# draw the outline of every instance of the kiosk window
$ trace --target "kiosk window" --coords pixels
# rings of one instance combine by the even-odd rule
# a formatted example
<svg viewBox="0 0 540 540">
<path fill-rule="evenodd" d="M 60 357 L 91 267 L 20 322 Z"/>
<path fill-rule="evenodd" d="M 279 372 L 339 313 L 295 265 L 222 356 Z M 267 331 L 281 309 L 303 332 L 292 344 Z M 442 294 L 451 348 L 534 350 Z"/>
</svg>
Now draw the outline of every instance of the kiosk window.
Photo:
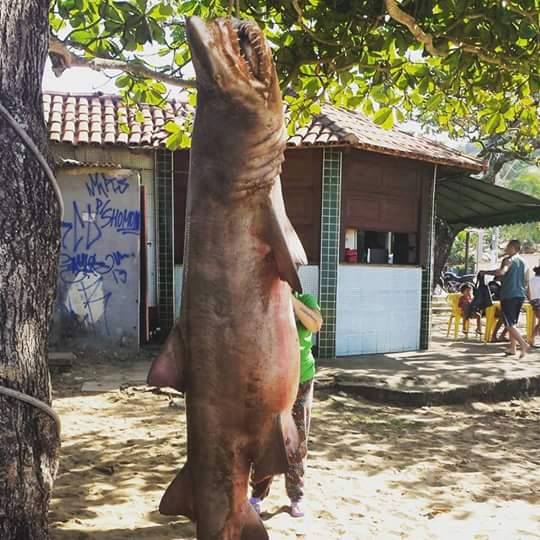
<svg viewBox="0 0 540 540">
<path fill-rule="evenodd" d="M 343 258 L 346 262 L 357 262 L 367 264 L 388 264 L 411 265 L 417 264 L 417 233 L 400 233 L 376 231 L 365 231 L 348 227 L 346 233 L 345 252 Z M 348 255 L 353 249 L 356 255 L 353 260 Z"/>
</svg>

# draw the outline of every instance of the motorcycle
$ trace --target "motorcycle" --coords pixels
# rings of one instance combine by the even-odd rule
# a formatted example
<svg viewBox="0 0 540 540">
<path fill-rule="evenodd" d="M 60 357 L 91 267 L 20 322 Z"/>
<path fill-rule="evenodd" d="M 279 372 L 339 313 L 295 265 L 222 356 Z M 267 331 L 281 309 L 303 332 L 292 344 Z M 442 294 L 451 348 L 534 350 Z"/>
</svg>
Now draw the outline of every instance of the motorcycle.
<svg viewBox="0 0 540 540">
<path fill-rule="evenodd" d="M 439 286 L 447 293 L 453 293 L 460 292 L 460 289 L 463 284 L 468 283 L 472 284 L 475 280 L 477 274 L 466 274 L 461 276 L 451 271 L 445 271 L 444 273 L 443 271 L 439 280 Z"/>
</svg>

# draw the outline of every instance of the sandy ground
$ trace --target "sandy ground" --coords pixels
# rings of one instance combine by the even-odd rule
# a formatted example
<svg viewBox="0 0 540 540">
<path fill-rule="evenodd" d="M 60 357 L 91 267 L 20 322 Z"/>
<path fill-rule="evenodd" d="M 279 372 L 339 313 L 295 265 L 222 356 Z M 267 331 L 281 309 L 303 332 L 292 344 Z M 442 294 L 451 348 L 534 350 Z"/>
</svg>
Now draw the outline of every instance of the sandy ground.
<svg viewBox="0 0 540 540">
<path fill-rule="evenodd" d="M 499 404 L 474 403 L 460 407 L 406 409 L 373 404 L 343 395 L 319 391 L 316 396 L 307 482 L 306 518 L 293 519 L 287 512 L 283 481 L 278 479 L 265 506 L 264 520 L 273 540 L 298 539 L 336 540 L 363 539 L 492 539 L 511 540 L 540 538 L 540 399 Z M 95 394 L 80 393 L 81 381 L 93 376 L 98 378 L 115 369 L 115 361 L 88 359 L 84 364 L 79 360 L 71 373 L 54 377 L 55 395 L 54 405 L 63 418 L 63 450 L 50 517 L 53 540 L 125 540 L 130 539 L 166 540 L 193 539 L 195 530 L 187 520 L 164 518 L 156 511 L 162 492 L 185 458 L 185 420 L 182 399 L 136 387 Z"/>
</svg>

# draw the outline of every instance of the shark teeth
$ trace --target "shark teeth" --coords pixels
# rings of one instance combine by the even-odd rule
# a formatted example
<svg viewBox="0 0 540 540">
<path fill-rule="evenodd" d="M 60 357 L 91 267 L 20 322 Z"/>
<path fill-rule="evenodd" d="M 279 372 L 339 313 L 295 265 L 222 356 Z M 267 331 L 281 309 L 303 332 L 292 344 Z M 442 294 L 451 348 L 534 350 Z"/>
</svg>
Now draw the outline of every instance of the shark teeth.
<svg viewBox="0 0 540 540">
<path fill-rule="evenodd" d="M 248 73 L 256 78 L 261 79 L 266 75 L 267 58 L 264 40 L 258 27 L 252 23 L 245 21 L 235 27 L 236 30 L 240 55 L 248 71 Z"/>
</svg>

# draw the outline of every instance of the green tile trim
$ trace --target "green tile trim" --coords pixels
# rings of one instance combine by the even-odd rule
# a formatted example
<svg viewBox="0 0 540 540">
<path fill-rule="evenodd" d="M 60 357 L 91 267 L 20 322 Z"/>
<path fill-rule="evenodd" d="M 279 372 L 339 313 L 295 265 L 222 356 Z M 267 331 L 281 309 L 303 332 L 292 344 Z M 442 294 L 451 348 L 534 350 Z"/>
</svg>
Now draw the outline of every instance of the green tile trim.
<svg viewBox="0 0 540 540">
<path fill-rule="evenodd" d="M 335 358 L 336 326 L 337 288 L 339 254 L 341 210 L 342 152 L 334 149 L 323 149 L 321 225 L 321 252 L 319 274 L 319 298 L 324 324 L 318 338 L 318 353 L 321 358 Z"/>
<path fill-rule="evenodd" d="M 422 263 L 422 276 L 420 338 L 420 350 L 426 350 L 430 347 L 432 330 L 432 292 L 433 270 L 435 218 L 435 180 L 437 169 L 435 165 L 434 175 L 433 180 L 429 183 L 422 200 L 423 208 L 421 228 L 423 237 L 426 243 L 425 259 Z"/>
<path fill-rule="evenodd" d="M 154 177 L 155 187 L 156 212 L 157 218 L 156 222 L 157 256 L 157 295 L 159 319 L 162 339 L 168 334 L 174 323 L 174 249 L 173 176 L 173 155 L 170 151 L 158 150 L 155 154 L 155 173 Z"/>
</svg>

